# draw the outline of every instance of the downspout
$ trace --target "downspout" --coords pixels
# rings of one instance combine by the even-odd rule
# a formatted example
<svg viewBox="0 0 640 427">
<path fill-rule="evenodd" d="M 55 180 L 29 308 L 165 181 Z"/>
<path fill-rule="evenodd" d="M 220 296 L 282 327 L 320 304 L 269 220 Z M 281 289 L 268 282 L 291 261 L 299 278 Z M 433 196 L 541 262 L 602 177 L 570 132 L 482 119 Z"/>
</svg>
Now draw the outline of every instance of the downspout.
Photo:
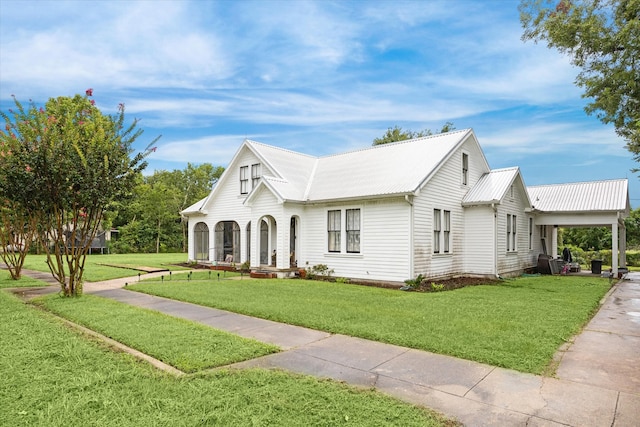
<svg viewBox="0 0 640 427">
<path fill-rule="evenodd" d="M 497 208 L 495 203 L 492 203 L 491 206 L 494 214 L 493 229 L 493 234 L 494 238 L 493 247 L 494 251 L 493 256 L 494 264 L 493 266 L 495 278 L 500 278 L 498 271 L 498 227 Z"/>
<path fill-rule="evenodd" d="M 415 255 L 414 244 L 414 207 L 413 200 L 410 195 L 405 195 L 404 198 L 406 202 L 410 205 L 410 213 L 409 236 L 409 273 L 407 277 L 414 278 L 414 259 Z"/>
</svg>

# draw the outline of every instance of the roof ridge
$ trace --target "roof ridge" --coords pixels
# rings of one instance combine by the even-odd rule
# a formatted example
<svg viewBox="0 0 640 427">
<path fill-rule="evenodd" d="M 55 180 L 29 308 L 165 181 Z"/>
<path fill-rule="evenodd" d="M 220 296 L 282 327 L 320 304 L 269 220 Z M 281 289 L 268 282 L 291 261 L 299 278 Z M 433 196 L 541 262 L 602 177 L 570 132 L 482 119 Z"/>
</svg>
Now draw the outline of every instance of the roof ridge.
<svg viewBox="0 0 640 427">
<path fill-rule="evenodd" d="M 517 166 L 513 166 L 511 167 L 499 168 L 490 170 L 490 174 L 492 172 L 498 172 L 514 170 L 518 170 L 520 168 Z"/>
<path fill-rule="evenodd" d="M 527 188 L 539 187 L 560 186 L 574 185 L 585 184 L 602 183 L 606 182 L 627 181 L 628 181 L 628 178 L 620 178 L 616 179 L 605 179 L 589 181 L 582 181 L 563 183 L 547 184 L 543 184 L 527 186 Z"/>
<path fill-rule="evenodd" d="M 253 140 L 247 139 L 246 140 L 244 140 L 253 145 L 257 145 L 265 147 L 270 148 L 289 153 L 304 156 L 315 159 L 319 157 L 308 154 L 277 146 L 268 144 Z"/>
<path fill-rule="evenodd" d="M 457 133 L 466 133 L 472 130 L 472 128 L 467 128 L 465 129 L 457 130 L 415 138 L 375 145 L 368 146 L 360 148 L 342 152 L 330 154 L 319 157 L 320 159 L 324 159 L 334 157 L 351 154 L 372 150 L 379 149 L 383 149 L 391 146 L 395 146 L 415 142 L 421 140 L 433 139 L 439 137 L 456 134 Z"/>
</svg>

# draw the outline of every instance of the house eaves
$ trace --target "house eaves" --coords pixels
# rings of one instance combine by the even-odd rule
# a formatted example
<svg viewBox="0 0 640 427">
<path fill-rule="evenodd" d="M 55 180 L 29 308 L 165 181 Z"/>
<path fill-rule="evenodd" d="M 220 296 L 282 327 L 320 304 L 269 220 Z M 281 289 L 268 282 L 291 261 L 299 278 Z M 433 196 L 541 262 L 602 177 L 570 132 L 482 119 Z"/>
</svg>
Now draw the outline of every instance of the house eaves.
<svg viewBox="0 0 640 427">
<path fill-rule="evenodd" d="M 208 212 L 205 210 L 203 208 L 209 198 L 207 197 L 203 199 L 188 207 L 181 211 L 180 210 L 180 215 L 184 217 L 194 216 L 199 215 L 206 215 Z"/>
<path fill-rule="evenodd" d="M 518 177 L 522 178 L 518 167 L 512 167 L 493 170 L 481 176 L 477 183 L 467 192 L 462 201 L 462 206 L 466 207 L 473 206 L 498 204 L 502 203 L 508 191 L 514 184 Z M 531 206 L 524 182 L 522 180 L 522 189 L 529 206 Z"/>
<path fill-rule="evenodd" d="M 418 193 L 443 166 L 460 147 L 466 142 L 468 137 L 471 136 L 473 137 L 481 152 L 482 152 L 481 148 L 479 145 L 472 129 L 467 129 L 459 132 L 464 132 L 456 144 L 442 157 L 436 166 L 432 168 L 430 172 L 423 178 L 413 190 L 414 195 Z M 487 170 L 489 168 L 488 164 L 483 152 L 482 154 L 482 158 L 484 162 Z"/>
</svg>

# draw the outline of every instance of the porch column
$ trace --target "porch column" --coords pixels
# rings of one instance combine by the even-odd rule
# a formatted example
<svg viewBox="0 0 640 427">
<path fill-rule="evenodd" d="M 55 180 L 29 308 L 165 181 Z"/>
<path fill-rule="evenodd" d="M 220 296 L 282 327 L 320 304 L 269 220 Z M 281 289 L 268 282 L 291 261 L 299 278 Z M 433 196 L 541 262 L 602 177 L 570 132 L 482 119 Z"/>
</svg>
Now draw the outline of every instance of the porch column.
<svg viewBox="0 0 640 427">
<path fill-rule="evenodd" d="M 553 258 L 557 258 L 558 256 L 558 226 L 554 224 L 552 231 L 552 241 L 551 254 L 550 254 Z"/>
<path fill-rule="evenodd" d="M 618 272 L 619 262 L 618 249 L 619 251 L 618 244 L 619 240 L 618 233 L 618 225 L 617 221 L 611 226 L 612 234 L 612 271 L 613 277 L 617 278 Z"/>
<path fill-rule="evenodd" d="M 625 222 L 621 222 L 620 227 L 620 267 L 626 268 L 626 227 L 624 223 Z"/>
<path fill-rule="evenodd" d="M 261 224 L 259 218 L 251 218 L 251 230 L 252 230 L 250 238 L 251 240 L 250 248 L 251 252 L 250 259 L 250 268 L 260 268 L 260 248 L 259 244 L 260 240 Z"/>
</svg>

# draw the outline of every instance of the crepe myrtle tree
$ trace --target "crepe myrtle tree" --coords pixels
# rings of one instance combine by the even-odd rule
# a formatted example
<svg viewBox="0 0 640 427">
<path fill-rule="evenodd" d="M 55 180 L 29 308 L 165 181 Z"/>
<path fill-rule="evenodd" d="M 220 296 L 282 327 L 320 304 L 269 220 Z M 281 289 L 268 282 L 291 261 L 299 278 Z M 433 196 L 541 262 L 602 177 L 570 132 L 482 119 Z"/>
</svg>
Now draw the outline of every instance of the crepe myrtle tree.
<svg viewBox="0 0 640 427">
<path fill-rule="evenodd" d="M 145 157 L 155 149 L 156 138 L 141 152 L 134 154 L 133 144 L 143 133 L 136 118 L 130 125 L 125 126 L 124 104 L 120 104 L 116 115 L 105 115 L 95 105 L 92 89 L 88 89 L 83 96 L 50 98 L 43 107 L 38 108 L 32 101 L 25 107 L 14 97 L 15 109 L 1 113 L 6 125 L 0 136 L 0 142 L 4 156 L 2 162 L 1 196 L 21 207 L 23 213 L 37 218 L 36 232 L 45 250 L 49 269 L 61 286 L 63 296 L 76 296 L 81 294 L 85 261 L 98 230 L 105 211 L 114 200 L 121 200 L 131 194 L 137 177 L 146 166 Z"/>
<path fill-rule="evenodd" d="M 21 271 L 27 254 L 34 239 L 37 222 L 34 216 L 24 212 L 20 205 L 7 198 L 0 198 L 0 257 L 7 267 L 12 279 L 17 281 L 21 276 Z M 5 170 L 2 163 L 2 156 L 0 156 L 0 170 Z"/>
</svg>

